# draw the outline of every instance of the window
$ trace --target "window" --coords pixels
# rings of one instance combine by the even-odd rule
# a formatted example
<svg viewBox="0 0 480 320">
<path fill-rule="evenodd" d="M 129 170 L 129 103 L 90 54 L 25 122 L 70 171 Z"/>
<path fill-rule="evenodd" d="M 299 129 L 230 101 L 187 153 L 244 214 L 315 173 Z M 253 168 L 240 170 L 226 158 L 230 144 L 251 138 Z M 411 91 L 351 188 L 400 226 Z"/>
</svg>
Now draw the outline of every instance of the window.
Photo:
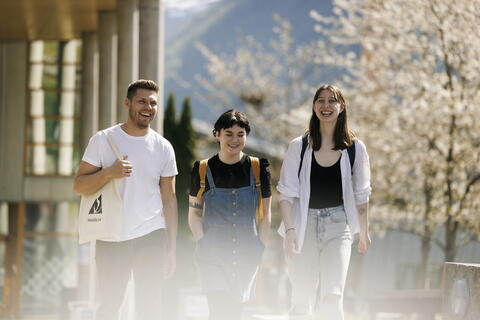
<svg viewBox="0 0 480 320">
<path fill-rule="evenodd" d="M 77 233 L 78 202 L 30 202 L 26 204 L 25 217 L 25 232 L 23 242 L 24 246 L 23 263 L 23 273 L 21 289 L 22 299 L 22 315 L 58 314 L 62 312 L 62 308 L 66 309 L 65 298 L 74 299 L 74 294 L 79 286 L 79 262 L 78 258 L 79 252 Z"/>
<path fill-rule="evenodd" d="M 80 58 L 81 46 L 78 40 L 55 42 L 34 41 L 30 43 L 29 66 L 29 79 L 28 83 L 29 95 L 29 106 L 27 114 L 27 131 L 25 174 L 30 175 L 51 175 L 70 176 L 76 171 L 80 158 L 79 142 L 80 138 L 79 114 L 80 104 Z"/>
</svg>

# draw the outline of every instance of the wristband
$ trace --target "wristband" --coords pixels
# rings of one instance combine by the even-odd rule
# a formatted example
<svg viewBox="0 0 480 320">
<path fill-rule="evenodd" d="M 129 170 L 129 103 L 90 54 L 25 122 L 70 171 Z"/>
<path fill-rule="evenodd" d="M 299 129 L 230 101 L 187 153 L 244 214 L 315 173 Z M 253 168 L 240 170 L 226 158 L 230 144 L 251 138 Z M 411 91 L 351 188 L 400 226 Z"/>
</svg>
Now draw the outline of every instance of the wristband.
<svg viewBox="0 0 480 320">
<path fill-rule="evenodd" d="M 296 229 L 292 227 L 287 229 L 286 228 L 285 235 L 288 231 L 292 230 L 294 230 Z"/>
</svg>

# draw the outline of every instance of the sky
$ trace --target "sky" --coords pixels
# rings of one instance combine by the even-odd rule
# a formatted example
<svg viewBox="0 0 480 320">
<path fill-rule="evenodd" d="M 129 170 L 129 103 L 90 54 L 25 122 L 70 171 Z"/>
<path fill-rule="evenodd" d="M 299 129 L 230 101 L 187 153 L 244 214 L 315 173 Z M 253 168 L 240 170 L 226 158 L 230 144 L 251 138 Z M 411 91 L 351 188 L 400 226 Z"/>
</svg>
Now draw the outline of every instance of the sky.
<svg viewBox="0 0 480 320">
<path fill-rule="evenodd" d="M 211 3 L 219 1 L 220 0 L 164 0 L 164 3 L 167 9 L 182 10 L 186 10 L 200 8 L 205 6 Z"/>
</svg>

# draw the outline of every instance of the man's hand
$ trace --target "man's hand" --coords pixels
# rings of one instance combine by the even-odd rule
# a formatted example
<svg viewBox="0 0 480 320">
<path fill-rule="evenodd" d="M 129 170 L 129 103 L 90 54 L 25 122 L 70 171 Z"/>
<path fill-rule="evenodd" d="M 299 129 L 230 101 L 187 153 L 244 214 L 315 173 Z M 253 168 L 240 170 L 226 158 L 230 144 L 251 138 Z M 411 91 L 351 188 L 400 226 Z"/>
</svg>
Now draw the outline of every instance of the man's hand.
<svg viewBox="0 0 480 320">
<path fill-rule="evenodd" d="M 89 195 L 94 193 L 104 186 L 107 183 L 113 179 L 121 178 L 130 176 L 132 173 L 133 166 L 131 162 L 127 160 L 127 156 L 124 156 L 122 160 L 116 160 L 112 166 L 104 168 L 95 166 L 85 161 L 81 161 L 74 182 L 74 191 L 80 195 Z"/>
<path fill-rule="evenodd" d="M 165 265 L 165 278 L 169 278 L 174 274 L 176 267 L 176 243 L 178 223 L 178 219 L 177 200 L 175 192 L 175 176 L 168 177 L 160 177 L 160 191 L 163 204 L 163 211 L 165 219 L 167 236 L 167 247 Z"/>
<path fill-rule="evenodd" d="M 108 169 L 108 174 L 109 178 L 113 179 L 127 177 L 127 176 L 131 176 L 133 169 L 133 164 L 129 161 L 127 160 L 128 156 L 124 156 L 122 160 L 116 160 L 114 164 L 110 167 Z"/>
</svg>

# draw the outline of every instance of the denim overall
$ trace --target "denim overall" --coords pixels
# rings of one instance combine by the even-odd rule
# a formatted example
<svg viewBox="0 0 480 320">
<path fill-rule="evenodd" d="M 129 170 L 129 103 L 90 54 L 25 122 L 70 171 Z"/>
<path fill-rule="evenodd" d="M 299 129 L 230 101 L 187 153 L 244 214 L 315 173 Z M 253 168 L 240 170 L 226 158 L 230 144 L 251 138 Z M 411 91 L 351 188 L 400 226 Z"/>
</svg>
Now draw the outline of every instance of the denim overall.
<svg viewBox="0 0 480 320">
<path fill-rule="evenodd" d="M 255 219 L 259 193 L 255 187 L 255 180 L 251 169 L 250 172 L 250 186 L 238 188 L 216 188 L 210 168 L 207 165 L 207 177 L 210 188 L 203 196 L 205 206 L 203 222 L 204 236 L 198 241 L 195 256 L 197 266 L 199 270 L 204 292 L 219 291 L 227 291 L 233 294 L 234 298 L 246 302 L 250 297 L 250 293 L 253 286 L 257 268 L 261 260 L 264 247 L 258 236 Z"/>
</svg>

